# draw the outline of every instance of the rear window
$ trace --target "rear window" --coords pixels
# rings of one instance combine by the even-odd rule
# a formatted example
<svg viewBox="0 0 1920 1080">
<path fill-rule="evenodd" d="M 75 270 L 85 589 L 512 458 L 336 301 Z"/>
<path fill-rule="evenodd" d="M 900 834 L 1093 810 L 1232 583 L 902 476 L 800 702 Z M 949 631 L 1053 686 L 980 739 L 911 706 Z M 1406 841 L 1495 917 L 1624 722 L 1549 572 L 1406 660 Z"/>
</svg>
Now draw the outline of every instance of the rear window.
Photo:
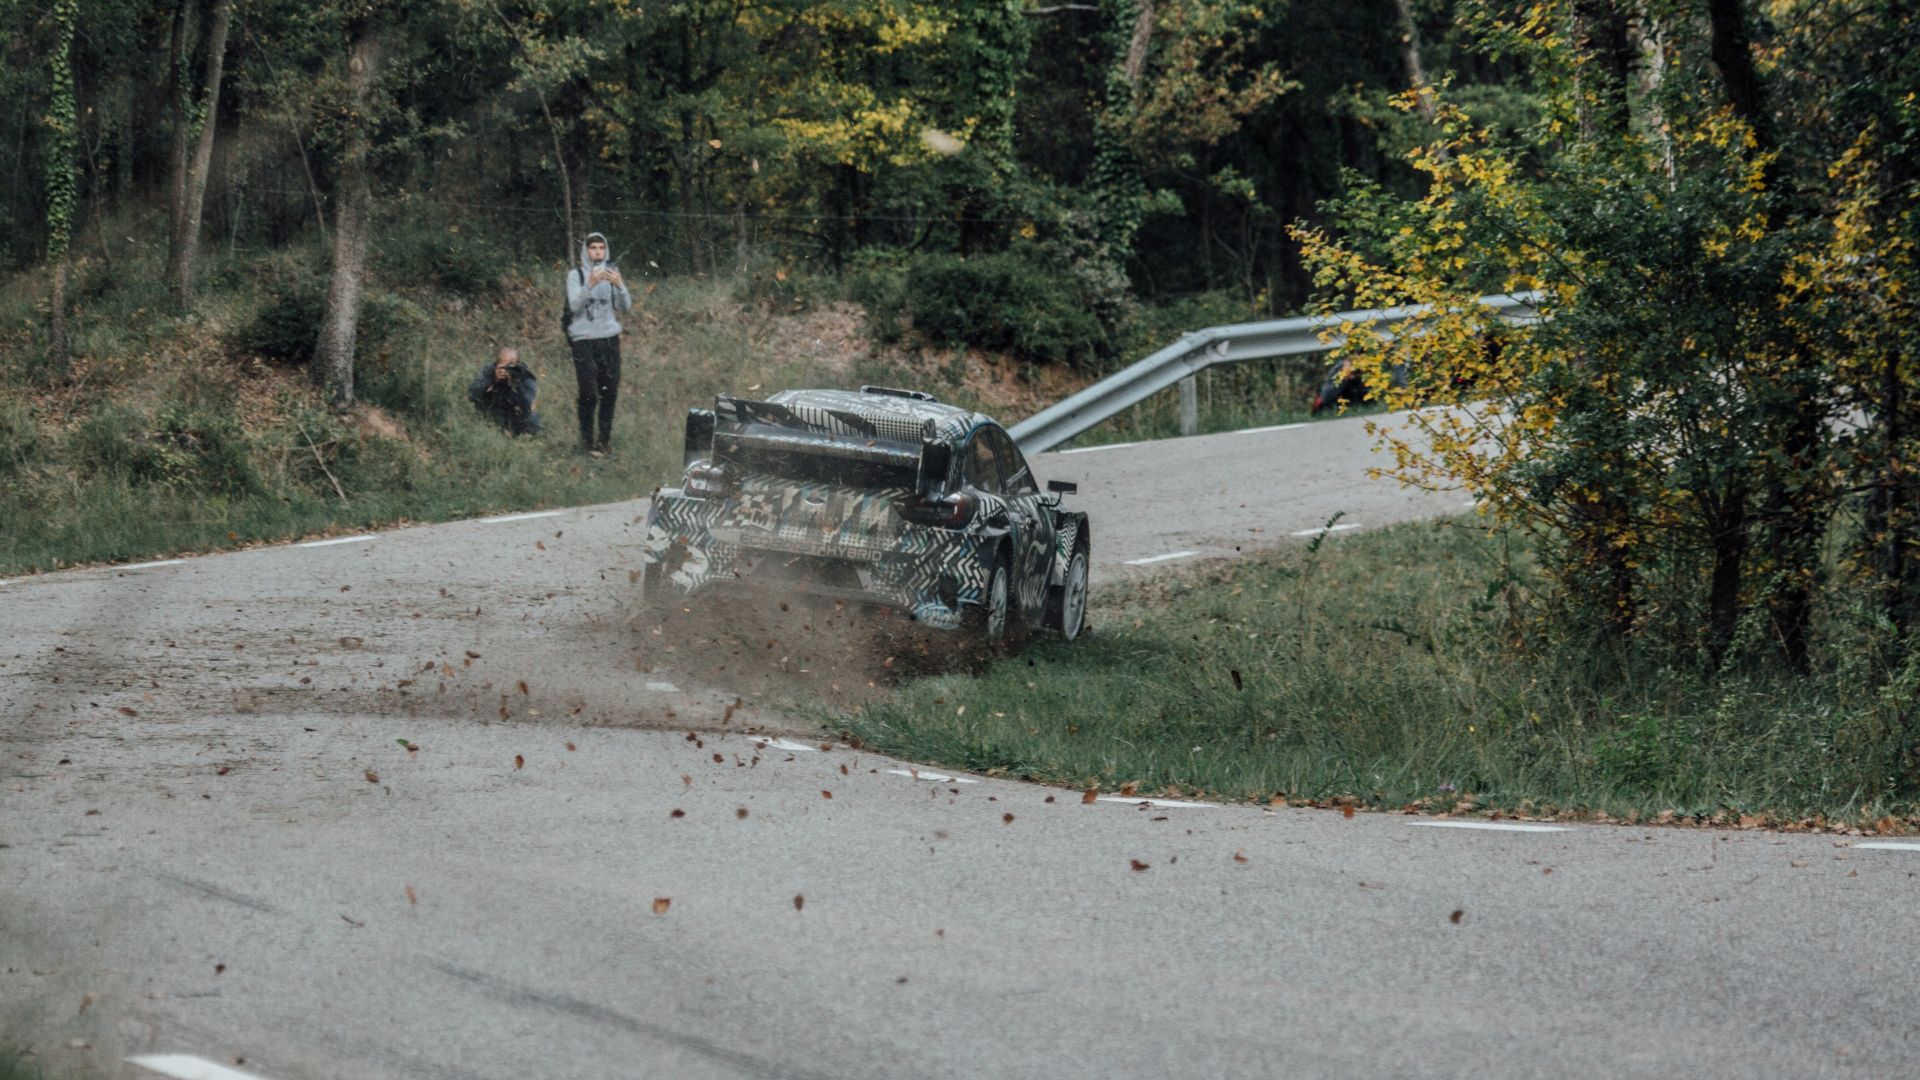
<svg viewBox="0 0 1920 1080">
<path fill-rule="evenodd" d="M 909 464 L 852 460 L 825 455 L 752 446 L 745 446 L 723 453 L 723 461 L 738 471 L 801 483 L 817 483 L 868 489 L 887 488 L 913 488 L 918 467 Z"/>
</svg>

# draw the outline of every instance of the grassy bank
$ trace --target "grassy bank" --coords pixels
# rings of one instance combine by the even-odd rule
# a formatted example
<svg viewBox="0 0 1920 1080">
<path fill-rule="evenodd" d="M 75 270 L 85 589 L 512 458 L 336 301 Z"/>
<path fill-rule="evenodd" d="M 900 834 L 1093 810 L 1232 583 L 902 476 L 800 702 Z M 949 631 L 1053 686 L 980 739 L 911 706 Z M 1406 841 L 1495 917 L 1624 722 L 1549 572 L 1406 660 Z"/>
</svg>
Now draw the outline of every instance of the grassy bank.
<svg viewBox="0 0 1920 1080">
<path fill-rule="evenodd" d="M 1068 646 L 1049 639 L 973 678 L 948 675 L 909 683 L 894 699 L 870 705 L 845 726 L 870 746 L 919 760 L 1082 787 L 1235 800 L 1356 803 L 1371 807 L 1561 815 L 1908 827 L 1917 807 L 1899 779 L 1901 698 L 1858 691 L 1846 676 L 1790 680 L 1644 668 L 1590 649 L 1517 649 L 1504 583 L 1529 578 L 1525 555 L 1469 519 L 1336 538 L 1165 580 L 1143 591 L 1110 589 L 1095 597 L 1095 634 Z"/>
<path fill-rule="evenodd" d="M 130 243 L 111 257 L 83 256 L 74 269 L 72 324 L 77 361 L 66 379 L 44 368 L 44 276 L 30 273 L 0 285 L 0 379 L 17 390 L 0 412 L 0 575 L 233 547 L 315 534 L 635 497 L 678 474 L 683 410 L 720 392 L 770 392 L 789 386 L 883 382 L 924 387 L 952 400 L 1016 417 L 1075 386 L 1068 371 L 1039 371 L 975 351 L 871 346 L 858 307 L 832 298 L 768 295 L 755 278 L 641 280 L 625 343 L 614 457 L 601 462 L 575 454 L 574 375 L 556 318 L 559 268 L 506 261 L 483 243 L 401 222 L 382 238 L 362 318 L 356 377 L 361 406 L 346 417 L 329 414 L 305 376 L 324 264 L 316 248 L 212 254 L 193 313 L 172 314 L 161 282 L 164 245 Z M 467 381 L 500 344 L 516 345 L 539 376 L 546 433 L 535 439 L 510 440 L 477 416 L 464 397 Z"/>
</svg>

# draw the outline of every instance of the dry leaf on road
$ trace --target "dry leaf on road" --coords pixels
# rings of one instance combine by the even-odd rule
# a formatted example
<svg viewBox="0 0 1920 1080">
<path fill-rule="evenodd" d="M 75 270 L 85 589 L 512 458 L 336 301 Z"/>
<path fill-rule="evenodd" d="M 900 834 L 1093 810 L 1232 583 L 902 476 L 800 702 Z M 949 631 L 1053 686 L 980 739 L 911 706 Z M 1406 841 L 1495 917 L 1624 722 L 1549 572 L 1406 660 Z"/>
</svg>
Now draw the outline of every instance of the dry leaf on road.
<svg viewBox="0 0 1920 1080">
<path fill-rule="evenodd" d="M 652 910 L 655 915 L 663 915 L 667 913 L 671 904 L 671 898 L 665 897 L 655 897 L 652 902 Z"/>
</svg>

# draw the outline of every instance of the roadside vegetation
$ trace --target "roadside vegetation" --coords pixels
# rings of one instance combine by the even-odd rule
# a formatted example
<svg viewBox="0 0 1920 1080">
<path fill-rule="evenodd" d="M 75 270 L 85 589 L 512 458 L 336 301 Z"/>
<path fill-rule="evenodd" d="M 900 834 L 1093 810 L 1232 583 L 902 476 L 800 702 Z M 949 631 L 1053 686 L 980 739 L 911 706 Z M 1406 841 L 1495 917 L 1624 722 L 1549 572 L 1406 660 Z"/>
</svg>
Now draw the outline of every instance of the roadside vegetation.
<svg viewBox="0 0 1920 1080">
<path fill-rule="evenodd" d="M 1904 831 L 1920 825 L 1920 810 L 1905 764 L 1917 672 L 1879 669 L 1866 653 L 1839 643 L 1815 679 L 1767 668 L 1706 678 L 1699 665 L 1667 662 L 1597 640 L 1566 638 L 1535 551 L 1518 535 L 1470 517 L 1338 537 L 1097 592 L 1089 615 L 1094 631 L 1071 645 L 1044 638 L 973 677 L 956 673 L 914 680 L 844 722 L 821 718 L 875 749 L 945 766 L 1111 793 L 1416 811 Z M 1826 628 L 1830 641 L 1856 643 L 1871 636 L 1870 612 L 1839 612 Z"/>
</svg>

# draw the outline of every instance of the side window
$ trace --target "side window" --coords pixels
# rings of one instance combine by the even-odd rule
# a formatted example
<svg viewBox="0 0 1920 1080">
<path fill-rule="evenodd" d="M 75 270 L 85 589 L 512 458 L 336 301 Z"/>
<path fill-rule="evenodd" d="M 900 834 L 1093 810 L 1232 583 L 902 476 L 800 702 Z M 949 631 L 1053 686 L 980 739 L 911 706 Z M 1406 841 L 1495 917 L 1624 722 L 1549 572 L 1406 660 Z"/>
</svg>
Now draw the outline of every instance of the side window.
<svg viewBox="0 0 1920 1080">
<path fill-rule="evenodd" d="M 999 460 L 1007 494 L 1012 495 L 1030 494 L 1038 491 L 1031 472 L 1017 447 L 1003 429 L 993 428 L 985 432 L 995 443 L 996 456 Z"/>
<path fill-rule="evenodd" d="M 965 474 L 966 481 L 979 490 L 992 494 L 1000 494 L 1002 490 L 999 464 L 995 448 L 992 443 L 990 430 L 983 429 L 975 433 L 969 444 L 966 457 Z"/>
</svg>

